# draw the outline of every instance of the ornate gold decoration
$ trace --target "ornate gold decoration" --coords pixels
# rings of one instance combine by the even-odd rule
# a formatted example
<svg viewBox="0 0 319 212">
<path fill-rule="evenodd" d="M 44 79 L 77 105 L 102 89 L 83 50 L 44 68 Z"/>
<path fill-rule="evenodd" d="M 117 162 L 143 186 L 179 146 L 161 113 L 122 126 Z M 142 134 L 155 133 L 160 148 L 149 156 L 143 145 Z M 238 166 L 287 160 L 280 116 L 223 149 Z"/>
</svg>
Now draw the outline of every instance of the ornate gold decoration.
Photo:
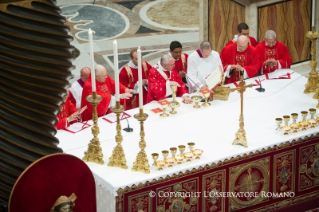
<svg viewBox="0 0 319 212">
<path fill-rule="evenodd" d="M 144 138 L 145 136 L 144 126 L 143 124 L 146 119 L 147 119 L 148 115 L 149 114 L 143 113 L 143 109 L 140 109 L 140 113 L 134 115 L 134 119 L 135 117 L 140 123 L 140 135 L 141 139 L 139 143 L 140 151 L 137 155 L 135 162 L 134 161 L 132 170 L 134 171 L 138 171 L 143 172 L 149 174 L 150 172 L 149 167 L 150 169 L 149 161 L 148 163 L 147 155 L 145 151 L 146 143 Z"/>
<path fill-rule="evenodd" d="M 227 101 L 231 90 L 230 87 L 225 87 L 219 86 L 215 88 L 214 91 L 214 99 L 218 99 Z"/>
<path fill-rule="evenodd" d="M 245 85 L 245 80 L 244 82 L 243 77 L 240 78 L 242 78 L 237 88 L 232 88 L 231 91 L 232 92 L 237 90 L 240 94 L 241 102 L 241 111 L 239 121 L 239 129 L 235 135 L 236 137 L 232 144 L 233 145 L 234 145 L 238 144 L 244 146 L 245 148 L 249 147 L 247 145 L 246 134 L 244 128 L 244 124 L 243 107 L 243 92 L 245 92 L 246 88 L 254 86 L 252 84 L 248 85 Z"/>
<path fill-rule="evenodd" d="M 319 36 L 319 32 L 316 32 L 314 26 L 312 28 L 312 31 L 308 31 L 306 34 L 306 38 L 307 36 L 311 41 L 311 52 L 310 50 L 311 55 L 311 59 L 310 64 L 311 70 L 308 77 L 308 81 L 305 86 L 306 88 L 304 91 L 304 93 L 314 93 L 316 94 L 312 97 L 319 100 L 319 90 L 317 89 L 318 87 L 318 74 L 316 71 L 317 62 L 315 59 L 316 53 L 316 49 L 315 42 Z"/>
<path fill-rule="evenodd" d="M 104 164 L 103 157 L 102 148 L 101 148 L 99 139 L 97 135 L 99 134 L 98 119 L 97 110 L 97 106 L 100 102 L 102 100 L 102 96 L 96 94 L 96 92 L 93 92 L 93 94 L 86 97 L 87 101 L 93 106 L 93 126 L 91 129 L 94 137 L 90 142 L 88 145 L 88 150 L 84 153 L 85 155 L 82 160 L 86 162 L 94 162 L 100 164 Z"/>
<path fill-rule="evenodd" d="M 267 158 L 245 164 L 241 166 L 230 167 L 230 179 L 229 183 L 230 189 L 229 187 L 230 192 L 249 192 L 258 193 L 257 197 L 253 196 L 245 197 L 244 196 L 238 197 L 231 197 L 230 206 L 231 210 L 234 210 L 247 207 L 253 205 L 254 205 L 267 200 L 267 197 L 262 197 L 262 192 L 268 192 L 269 188 L 269 158 Z"/>
<path fill-rule="evenodd" d="M 116 127 L 117 133 L 115 137 L 116 142 L 117 144 L 115 148 L 113 150 L 112 155 L 109 159 L 108 167 L 109 166 L 114 167 L 118 167 L 123 169 L 127 169 L 128 168 L 126 164 L 125 154 L 122 146 L 121 143 L 123 141 L 123 137 L 121 133 L 120 114 L 123 113 L 124 109 L 124 107 L 119 103 L 121 102 L 117 101 L 115 106 L 110 109 L 116 114 L 117 118 L 117 123 Z"/>
<path fill-rule="evenodd" d="M 279 193 L 284 192 L 293 192 L 295 191 L 294 187 L 295 179 L 294 181 L 295 175 L 295 150 L 279 154 L 274 156 L 274 160 L 273 179 L 274 179 L 273 186 L 273 192 Z M 272 197 L 275 198 L 277 197 Z"/>
<path fill-rule="evenodd" d="M 152 210 L 152 199 L 149 195 L 151 191 L 150 189 L 149 191 L 129 196 L 128 201 L 128 211 L 136 211 L 151 212 Z"/>
</svg>

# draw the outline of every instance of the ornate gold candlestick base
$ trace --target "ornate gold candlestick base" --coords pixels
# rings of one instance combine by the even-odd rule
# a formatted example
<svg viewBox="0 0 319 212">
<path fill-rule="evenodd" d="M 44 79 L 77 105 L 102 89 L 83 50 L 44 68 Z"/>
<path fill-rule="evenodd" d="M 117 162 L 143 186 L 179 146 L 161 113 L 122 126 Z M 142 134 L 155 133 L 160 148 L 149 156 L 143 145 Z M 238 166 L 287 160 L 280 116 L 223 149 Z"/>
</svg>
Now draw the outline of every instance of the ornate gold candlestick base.
<svg viewBox="0 0 319 212">
<path fill-rule="evenodd" d="M 112 155 L 109 159 L 108 167 L 109 166 L 114 167 L 118 167 L 123 169 L 127 169 L 128 168 L 126 164 L 125 154 L 122 146 L 121 143 L 123 141 L 123 137 L 121 133 L 120 114 L 123 113 L 124 109 L 124 107 L 117 101 L 115 106 L 110 109 L 116 114 L 117 118 L 117 127 L 116 125 L 117 133 L 115 139 L 117 144 L 115 148 L 114 147 Z"/>
<path fill-rule="evenodd" d="M 82 160 L 86 162 L 94 162 L 100 164 L 104 164 L 103 157 L 102 149 L 100 146 L 100 142 L 98 137 L 96 136 L 99 134 L 98 119 L 97 110 L 97 106 L 102 99 L 102 96 L 98 95 L 97 96 L 95 92 L 91 95 L 87 96 L 87 101 L 91 103 L 93 107 L 93 126 L 91 129 L 94 137 L 90 142 L 88 145 L 88 150 L 84 153 L 85 155 Z"/>
<path fill-rule="evenodd" d="M 244 128 L 244 119 L 243 114 L 240 114 L 239 124 L 240 128 L 239 129 L 235 135 L 236 137 L 232 144 L 232 145 L 236 145 L 238 144 L 244 146 L 246 148 L 248 147 L 247 144 L 246 136 Z"/>
<path fill-rule="evenodd" d="M 312 30 L 313 31 L 309 31 L 306 33 L 306 37 L 308 37 L 311 41 L 311 52 L 310 50 L 311 55 L 311 59 L 310 63 L 311 71 L 309 74 L 308 79 L 308 81 L 305 86 L 306 88 L 304 91 L 304 93 L 314 93 L 316 94 L 312 97 L 315 99 L 319 99 L 318 87 L 317 82 L 318 84 L 318 74 L 316 71 L 317 61 L 315 60 L 316 52 L 315 42 L 319 36 L 319 32 L 316 32 L 313 25 Z"/>
<path fill-rule="evenodd" d="M 137 155 L 136 158 L 135 162 L 133 164 L 132 170 L 135 171 L 137 171 L 149 174 L 150 172 L 149 167 L 150 169 L 150 164 L 149 166 L 147 155 L 145 151 L 146 143 L 144 139 L 145 136 L 144 125 L 143 125 L 148 116 L 146 113 L 143 113 L 143 109 L 140 109 L 140 113 L 134 115 L 134 119 L 135 117 L 139 122 L 140 120 L 140 135 L 141 139 L 139 143 L 140 151 Z"/>
</svg>

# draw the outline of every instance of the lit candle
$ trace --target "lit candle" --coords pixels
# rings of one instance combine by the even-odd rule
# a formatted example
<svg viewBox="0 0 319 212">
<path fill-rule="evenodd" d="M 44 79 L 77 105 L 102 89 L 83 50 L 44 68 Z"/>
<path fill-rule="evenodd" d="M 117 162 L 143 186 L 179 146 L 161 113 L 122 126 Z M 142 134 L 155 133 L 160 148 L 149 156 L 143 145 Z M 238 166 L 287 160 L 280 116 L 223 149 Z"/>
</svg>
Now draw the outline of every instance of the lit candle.
<svg viewBox="0 0 319 212">
<path fill-rule="evenodd" d="M 315 22 L 314 24 L 315 12 L 315 0 L 312 0 L 312 26 L 314 26 Z"/>
<path fill-rule="evenodd" d="M 138 65 L 138 79 L 139 85 L 138 83 L 139 93 L 139 109 L 143 109 L 143 94 L 142 77 L 142 64 L 141 51 L 139 46 L 137 51 Z"/>
<path fill-rule="evenodd" d="M 118 55 L 117 46 L 117 42 L 118 41 L 114 40 L 113 45 L 113 49 L 114 65 L 114 69 L 115 81 L 116 101 L 119 101 L 119 79 L 118 62 Z"/>
<path fill-rule="evenodd" d="M 89 43 L 90 49 L 91 65 L 91 78 L 92 88 L 92 92 L 96 92 L 95 74 L 94 60 L 93 43 L 93 38 L 92 31 L 89 27 L 88 36 L 89 34 Z"/>
</svg>

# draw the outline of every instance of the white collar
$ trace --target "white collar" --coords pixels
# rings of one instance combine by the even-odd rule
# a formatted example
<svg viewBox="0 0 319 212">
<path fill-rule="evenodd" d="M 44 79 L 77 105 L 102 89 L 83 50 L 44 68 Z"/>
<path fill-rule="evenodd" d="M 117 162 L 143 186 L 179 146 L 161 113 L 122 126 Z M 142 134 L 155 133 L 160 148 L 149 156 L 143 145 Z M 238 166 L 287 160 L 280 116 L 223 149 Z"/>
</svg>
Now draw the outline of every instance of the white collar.
<svg viewBox="0 0 319 212">
<path fill-rule="evenodd" d="M 138 69 L 138 65 L 137 67 L 132 61 L 131 59 L 128 64 L 128 66 L 132 67 L 130 68 Z"/>
</svg>

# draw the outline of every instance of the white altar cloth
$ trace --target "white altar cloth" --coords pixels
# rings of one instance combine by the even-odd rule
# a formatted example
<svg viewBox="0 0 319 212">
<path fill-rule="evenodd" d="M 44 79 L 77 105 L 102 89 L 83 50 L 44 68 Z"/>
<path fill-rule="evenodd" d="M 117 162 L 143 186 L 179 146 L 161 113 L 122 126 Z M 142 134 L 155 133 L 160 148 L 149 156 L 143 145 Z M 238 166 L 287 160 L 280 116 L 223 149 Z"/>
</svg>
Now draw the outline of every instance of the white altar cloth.
<svg viewBox="0 0 319 212">
<path fill-rule="evenodd" d="M 195 147 L 204 150 L 200 160 L 196 160 L 159 171 L 153 165 L 150 169 L 151 173 L 147 174 L 131 171 L 134 162 L 139 151 L 139 143 L 140 123 L 132 116 L 138 113 L 138 108 L 126 112 L 133 117 L 127 119 L 135 132 L 129 133 L 122 130 L 123 140 L 122 145 L 124 149 L 128 168 L 127 170 L 107 166 L 110 157 L 115 146 L 116 124 L 107 122 L 100 117 L 98 122 L 100 130 L 99 138 L 101 142 L 105 165 L 100 165 L 93 163 L 87 163 L 93 173 L 97 183 L 107 190 L 116 197 L 118 189 L 156 179 L 202 166 L 252 152 L 298 138 L 308 136 L 317 132 L 318 128 L 310 129 L 296 133 L 291 133 L 285 136 L 281 131 L 275 131 L 276 125 L 275 118 L 294 113 L 300 114 L 297 121 L 301 120 L 301 111 L 316 107 L 318 101 L 312 98 L 313 94 L 303 94 L 307 79 L 289 69 L 284 69 L 268 75 L 271 79 L 291 72 L 291 79 L 277 79 L 261 81 L 266 92 L 260 93 L 255 90 L 258 86 L 247 88 L 244 94 L 244 121 L 248 148 L 238 145 L 231 145 L 239 128 L 240 102 L 240 96 L 237 91 L 230 93 L 228 101 L 214 100 L 210 107 L 193 108 L 193 104 L 187 105 L 182 103 L 180 97 L 178 100 L 182 106 L 176 109 L 177 113 L 166 118 L 161 118 L 158 113 L 154 113 L 150 110 L 161 106 L 157 102 L 152 102 L 144 106 L 144 110 L 149 116 L 144 124 L 145 132 L 146 150 L 150 166 L 153 162 L 151 153 L 159 153 L 162 160 L 161 151 L 182 145 L 186 146 L 185 152 L 188 152 L 187 142 L 195 142 Z M 91 129 L 87 128 L 75 134 L 60 129 L 56 136 L 60 141 L 59 146 L 67 153 L 82 158 L 89 142 L 92 137 Z M 255 78 L 245 80 L 246 84 L 255 83 Z M 121 120 L 122 129 L 128 126 L 126 120 Z M 260 80 L 264 80 L 266 76 L 259 76 Z M 230 87 L 236 87 L 232 83 Z"/>
</svg>

